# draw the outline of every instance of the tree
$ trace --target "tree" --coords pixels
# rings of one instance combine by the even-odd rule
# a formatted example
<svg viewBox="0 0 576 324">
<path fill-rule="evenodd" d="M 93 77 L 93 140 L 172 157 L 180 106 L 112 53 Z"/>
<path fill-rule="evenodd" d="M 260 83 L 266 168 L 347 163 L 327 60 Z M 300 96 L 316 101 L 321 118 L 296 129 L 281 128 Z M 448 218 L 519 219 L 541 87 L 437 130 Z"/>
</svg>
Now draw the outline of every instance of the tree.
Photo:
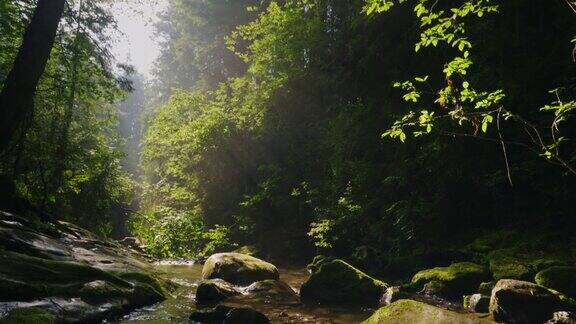
<svg viewBox="0 0 576 324">
<path fill-rule="evenodd" d="M 31 21 L 24 35 L 23 40 L 11 70 L 6 79 L 0 97 L 0 114 L 2 118 L 0 122 L 0 152 L 4 152 L 7 148 L 19 127 L 23 125 L 24 121 L 32 115 L 34 95 L 40 79 L 44 71 L 52 49 L 60 20 L 64 10 L 65 0 L 39 0 Z"/>
</svg>

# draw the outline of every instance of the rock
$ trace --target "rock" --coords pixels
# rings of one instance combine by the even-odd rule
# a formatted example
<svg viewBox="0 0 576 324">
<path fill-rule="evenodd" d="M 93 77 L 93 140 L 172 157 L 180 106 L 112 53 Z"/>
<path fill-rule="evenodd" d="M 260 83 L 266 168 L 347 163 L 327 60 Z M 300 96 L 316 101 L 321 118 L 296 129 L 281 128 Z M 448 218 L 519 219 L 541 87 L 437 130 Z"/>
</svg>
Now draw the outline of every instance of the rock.
<svg viewBox="0 0 576 324">
<path fill-rule="evenodd" d="M 223 305 L 219 305 L 214 308 L 207 310 L 199 310 L 192 313 L 189 318 L 191 321 L 199 323 L 221 323 L 225 320 L 227 315 L 233 308 Z"/>
<path fill-rule="evenodd" d="M 223 323 L 226 324 L 244 324 L 248 323 L 253 324 L 266 324 L 270 323 L 267 317 L 263 314 L 250 308 L 233 308 L 227 315 Z"/>
<path fill-rule="evenodd" d="M 228 282 L 239 285 L 249 285 L 258 281 L 270 279 L 275 280 L 279 279 L 279 272 L 275 266 L 262 260 L 247 255 L 236 253 L 220 253 L 210 256 L 205 263 L 202 272 L 203 279 L 222 279 Z"/>
<path fill-rule="evenodd" d="M 281 281 L 275 280 L 266 280 L 257 282 L 245 288 L 242 292 L 246 295 L 253 298 L 263 299 L 265 303 L 284 304 L 295 304 L 299 303 L 300 299 L 297 293 L 287 284 Z"/>
<path fill-rule="evenodd" d="M 493 274 L 493 278 L 496 280 L 505 279 L 530 280 L 534 277 L 534 272 L 531 266 L 517 257 L 512 249 L 503 249 L 501 250 L 497 250 L 492 252 L 488 255 L 490 270 Z"/>
<path fill-rule="evenodd" d="M 133 237 L 126 237 L 119 241 L 119 242 L 125 246 L 131 248 L 136 249 L 134 250 L 142 251 L 142 245 L 141 241 L 137 238 Z"/>
<path fill-rule="evenodd" d="M 395 287 L 391 287 L 387 288 L 385 292 L 380 301 L 380 304 L 387 305 L 389 305 L 394 302 L 401 299 L 410 299 L 414 294 L 414 292 L 410 291 L 411 290 L 406 287 L 402 286 L 393 286 Z"/>
<path fill-rule="evenodd" d="M 338 304 L 344 303 L 351 304 L 373 305 L 378 303 L 384 292 L 387 287 L 385 283 L 373 278 L 343 261 L 336 258 L 336 260 L 323 263 L 319 270 L 311 275 L 309 279 L 303 284 L 300 290 L 300 295 L 303 302 Z"/>
<path fill-rule="evenodd" d="M 483 295 L 490 296 L 492 291 L 492 290 L 496 284 L 496 281 L 492 281 L 488 282 L 481 282 L 478 288 L 478 293 L 482 294 Z"/>
<path fill-rule="evenodd" d="M 77 226 L 63 222 L 39 225 L 31 220 L 21 219 L 13 215 L 0 212 L 0 301 L 18 308 L 41 308 L 50 312 L 57 322 L 99 322 L 111 316 L 117 316 L 132 309 L 153 304 L 163 300 L 175 287 L 167 281 L 160 279 L 153 274 L 153 268 L 146 258 L 114 241 L 107 241 Z M 12 310 L 8 308 L 1 312 Z"/>
<path fill-rule="evenodd" d="M 468 308 L 471 311 L 478 313 L 488 313 L 489 311 L 490 300 L 490 296 L 488 296 L 480 294 L 475 294 L 471 296 L 470 296 Z"/>
<path fill-rule="evenodd" d="M 538 273 L 535 277 L 535 282 L 540 285 L 549 288 L 553 289 L 570 297 L 576 297 L 576 267 L 558 266 L 554 266 Z"/>
<path fill-rule="evenodd" d="M 265 324 L 270 323 L 267 317 L 263 314 L 250 308 L 236 308 L 220 305 L 212 309 L 201 311 L 194 311 L 189 318 L 191 321 L 201 323 L 215 323 L 238 324 L 243 324 L 247 323 L 254 324 Z"/>
<path fill-rule="evenodd" d="M 544 287 L 533 283 L 523 281 L 508 279 L 499 280 L 492 292 L 489 309 L 496 321 L 501 321 L 509 323 L 542 323 L 553 317 L 553 312 L 565 310 L 569 310 L 573 307 L 563 300 L 556 294 Z"/>
<path fill-rule="evenodd" d="M 474 293 L 480 283 L 488 277 L 487 271 L 483 266 L 468 262 L 455 263 L 447 267 L 439 267 L 431 269 L 423 270 L 414 275 L 411 282 L 417 287 L 421 287 L 436 295 L 449 298 L 460 298 L 462 295 Z"/>
<path fill-rule="evenodd" d="M 559 311 L 561 312 L 555 312 L 553 315 L 552 319 L 551 319 L 545 323 L 547 324 L 576 324 L 576 314 L 571 312 L 563 311 Z"/>
<path fill-rule="evenodd" d="M 221 279 L 210 279 L 212 280 L 207 280 L 200 283 L 197 289 L 195 298 L 197 302 L 201 304 L 214 303 L 221 301 L 233 296 L 240 294 L 240 292 L 237 288 L 232 285 Z"/>
<path fill-rule="evenodd" d="M 321 265 L 327 262 L 334 260 L 335 258 L 333 257 L 321 255 L 317 255 L 310 264 L 307 265 L 307 268 L 310 273 L 314 273 L 318 271 L 320 269 Z"/>
<path fill-rule="evenodd" d="M 0 319 L 0 324 L 40 324 L 38 323 L 47 324 L 51 324 L 56 323 L 56 319 L 55 315 L 46 310 L 42 308 L 34 307 L 29 308 L 21 308 L 12 310 L 6 317 Z"/>
<path fill-rule="evenodd" d="M 416 324 L 427 324 L 431 323 L 448 324 L 458 323 L 461 324 L 475 324 L 492 323 L 490 320 L 479 317 L 473 314 L 459 313 L 447 310 L 420 302 L 412 300 L 398 300 L 390 305 L 379 309 L 372 316 L 362 323 L 365 324 L 403 324 L 407 323 Z"/>
</svg>

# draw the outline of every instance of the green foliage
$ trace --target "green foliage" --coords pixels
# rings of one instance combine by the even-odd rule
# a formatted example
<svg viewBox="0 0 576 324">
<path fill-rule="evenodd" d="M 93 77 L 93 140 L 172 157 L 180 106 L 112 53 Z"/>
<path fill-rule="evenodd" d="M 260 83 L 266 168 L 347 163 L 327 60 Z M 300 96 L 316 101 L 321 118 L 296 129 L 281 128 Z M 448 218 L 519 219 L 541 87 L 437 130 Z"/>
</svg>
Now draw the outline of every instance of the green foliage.
<svg viewBox="0 0 576 324">
<path fill-rule="evenodd" d="M 122 78 L 112 73 L 107 34 L 115 29 L 115 22 L 111 15 L 100 2 L 84 1 L 81 8 L 75 0 L 67 4 L 74 9 L 67 11 L 61 23 L 59 32 L 47 66 L 34 99 L 35 109 L 34 114 L 10 151 L 0 159 L 0 173 L 14 180 L 19 194 L 37 207 L 62 219 L 75 222 L 108 236 L 111 231 L 111 220 L 122 213 L 121 206 L 127 204 L 131 198 L 133 187 L 132 181 L 121 168 L 119 161 L 123 155 L 120 149 L 121 141 L 117 133 L 118 115 L 114 103 L 124 98 L 126 86 Z M 11 1 L 0 4 L 0 81 L 6 77 L 35 4 L 29 1 Z"/>
</svg>

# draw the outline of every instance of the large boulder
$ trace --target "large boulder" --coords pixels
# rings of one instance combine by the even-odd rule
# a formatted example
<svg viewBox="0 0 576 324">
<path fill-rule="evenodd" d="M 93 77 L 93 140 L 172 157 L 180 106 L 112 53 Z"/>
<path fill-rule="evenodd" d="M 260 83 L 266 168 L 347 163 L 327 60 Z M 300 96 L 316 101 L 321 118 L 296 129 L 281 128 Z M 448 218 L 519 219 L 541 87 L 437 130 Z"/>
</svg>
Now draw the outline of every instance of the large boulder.
<svg viewBox="0 0 576 324">
<path fill-rule="evenodd" d="M 407 323 L 416 324 L 427 324 L 431 323 L 442 324 L 452 324 L 456 323 L 463 324 L 484 324 L 493 323 L 489 320 L 472 314 L 458 313 L 413 300 L 398 300 L 388 306 L 381 308 L 375 312 L 372 316 L 362 323 L 365 324 L 403 324 Z"/>
<path fill-rule="evenodd" d="M 378 303 L 385 290 L 388 286 L 381 281 L 373 278 L 343 261 L 338 259 L 323 263 L 317 272 L 313 273 L 307 281 L 302 286 L 300 290 L 300 295 L 303 302 L 334 304 L 358 304 L 373 305 Z"/>
<path fill-rule="evenodd" d="M 279 279 L 279 273 L 276 267 L 272 264 L 245 254 L 233 253 L 219 253 L 211 256 L 205 262 L 202 272 L 203 279 L 222 279 L 228 282 L 238 285 L 249 285 L 258 281 L 271 279 L 275 280 Z"/>
<path fill-rule="evenodd" d="M 556 311 L 563 311 L 572 310 L 573 306 L 559 297 L 559 295 L 542 286 L 528 282 L 510 279 L 503 279 L 498 282 L 492 291 L 490 303 L 490 311 L 496 321 L 500 321 L 508 323 L 542 323 L 550 319 Z"/>
<path fill-rule="evenodd" d="M 461 298 L 462 295 L 474 293 L 482 281 L 486 280 L 489 275 L 486 268 L 475 263 L 465 262 L 460 263 L 454 263 L 447 267 L 437 267 L 432 269 L 422 270 L 414 275 L 411 282 L 414 286 L 425 289 L 425 291 L 431 294 L 438 295 L 449 298 Z"/>
<path fill-rule="evenodd" d="M 239 295 L 241 292 L 234 286 L 221 279 L 209 279 L 211 280 L 206 280 L 200 283 L 197 289 L 195 299 L 200 304 L 205 304 L 216 303 L 223 300 L 236 295 Z"/>
<path fill-rule="evenodd" d="M 145 256 L 123 246 L 118 242 L 102 239 L 86 230 L 65 222 L 39 223 L 0 211 L 0 302 L 7 302 L 2 313 L 9 313 L 19 317 L 35 316 L 37 308 L 51 314 L 57 322 L 100 322 L 106 318 L 118 316 L 132 309 L 153 304 L 165 299 L 174 288 L 174 284 L 160 278 L 154 273 L 154 269 Z M 28 302 L 33 302 L 33 314 L 28 313 L 29 309 L 18 309 L 31 306 Z"/>
<path fill-rule="evenodd" d="M 547 269 L 538 273 L 535 277 L 536 283 L 542 286 L 553 289 L 568 296 L 573 298 L 576 297 L 576 267 L 560 266 L 555 266 Z"/>
</svg>

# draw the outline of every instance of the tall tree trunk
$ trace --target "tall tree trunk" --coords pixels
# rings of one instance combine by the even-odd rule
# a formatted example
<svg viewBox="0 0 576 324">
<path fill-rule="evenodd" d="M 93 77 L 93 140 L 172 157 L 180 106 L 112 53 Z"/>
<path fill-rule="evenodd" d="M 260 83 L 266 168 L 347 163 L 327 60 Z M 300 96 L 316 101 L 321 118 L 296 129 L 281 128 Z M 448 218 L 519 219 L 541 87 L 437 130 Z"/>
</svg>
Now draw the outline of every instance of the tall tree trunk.
<svg viewBox="0 0 576 324">
<path fill-rule="evenodd" d="M 13 66 L 6 79 L 0 97 L 0 153 L 6 151 L 16 132 L 33 110 L 33 99 L 40 79 L 44 71 L 52 49 L 58 26 L 64 10 L 65 0 L 39 0 L 31 21 L 24 34 L 23 41 L 15 60 Z"/>
</svg>

